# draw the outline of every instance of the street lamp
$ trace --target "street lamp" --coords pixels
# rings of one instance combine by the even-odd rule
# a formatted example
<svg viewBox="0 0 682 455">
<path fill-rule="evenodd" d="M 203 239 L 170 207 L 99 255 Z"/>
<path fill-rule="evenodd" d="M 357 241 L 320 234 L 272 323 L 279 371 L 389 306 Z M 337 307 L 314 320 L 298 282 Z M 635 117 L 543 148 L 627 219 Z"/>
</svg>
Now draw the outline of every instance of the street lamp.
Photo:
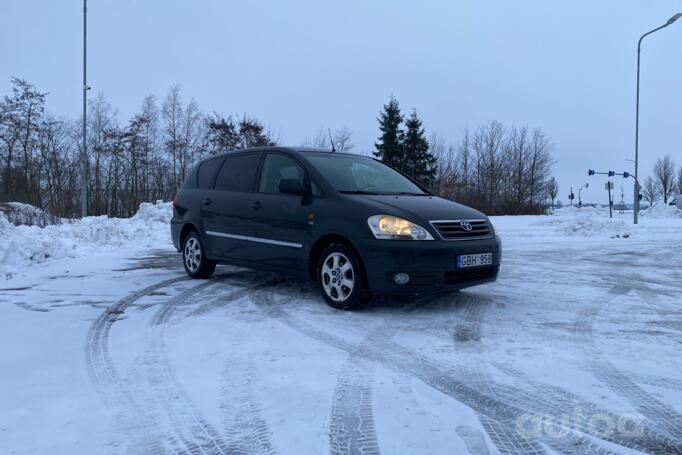
<svg viewBox="0 0 682 455">
<path fill-rule="evenodd" d="M 578 207 L 581 207 L 582 205 L 581 193 L 583 189 L 587 189 L 589 187 L 589 183 L 586 183 L 586 184 L 580 187 L 579 190 L 579 198 Z"/>
<path fill-rule="evenodd" d="M 82 137 L 81 172 L 81 217 L 84 218 L 87 216 L 87 172 L 88 168 L 87 159 L 87 95 L 88 88 L 87 83 L 87 0 L 83 0 L 83 101 Z"/>
<path fill-rule="evenodd" d="M 638 165 L 639 127 L 639 115 L 640 93 L 640 71 L 641 49 L 642 40 L 647 36 L 672 24 L 682 16 L 682 13 L 677 13 L 668 20 L 665 24 L 642 35 L 638 42 L 637 55 L 637 84 L 636 107 L 636 127 L 635 150 L 635 168 L 634 201 L 634 224 L 638 224 L 639 200 L 639 194 Z"/>
</svg>

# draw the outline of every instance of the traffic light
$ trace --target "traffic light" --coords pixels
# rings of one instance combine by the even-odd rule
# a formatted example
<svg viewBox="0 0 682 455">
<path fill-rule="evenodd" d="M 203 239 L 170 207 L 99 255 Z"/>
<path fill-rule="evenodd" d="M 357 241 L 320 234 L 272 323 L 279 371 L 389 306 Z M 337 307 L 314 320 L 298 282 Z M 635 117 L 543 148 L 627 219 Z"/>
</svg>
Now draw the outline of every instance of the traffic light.
<svg viewBox="0 0 682 455">
<path fill-rule="evenodd" d="M 589 170 L 588 171 L 588 176 L 593 176 L 595 175 L 595 171 L 591 169 Z"/>
<path fill-rule="evenodd" d="M 643 195 L 641 194 L 638 195 L 639 201 L 642 201 L 643 197 Z"/>
<path fill-rule="evenodd" d="M 629 172 L 625 172 L 624 170 L 623 174 L 623 178 L 627 179 L 627 177 L 628 179 L 630 175 Z"/>
<path fill-rule="evenodd" d="M 574 193 L 570 193 L 568 197 L 569 200 L 574 200 L 575 198 L 575 197 Z"/>
<path fill-rule="evenodd" d="M 615 173 L 614 171 L 608 171 L 608 177 L 612 177 L 616 174 Z"/>
</svg>

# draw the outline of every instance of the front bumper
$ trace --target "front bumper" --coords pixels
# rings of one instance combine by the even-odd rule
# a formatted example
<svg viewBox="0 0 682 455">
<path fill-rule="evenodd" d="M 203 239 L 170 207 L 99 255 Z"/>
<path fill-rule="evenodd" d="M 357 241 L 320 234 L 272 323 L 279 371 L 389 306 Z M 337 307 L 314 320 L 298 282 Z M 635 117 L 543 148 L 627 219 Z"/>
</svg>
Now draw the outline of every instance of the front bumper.
<svg viewBox="0 0 682 455">
<path fill-rule="evenodd" d="M 496 280 L 502 256 L 501 241 L 498 235 L 487 239 L 452 241 L 435 240 L 431 241 L 409 241 L 368 239 L 357 244 L 364 264 L 370 290 L 375 293 L 426 294 L 460 289 Z M 491 266 L 462 269 L 455 268 L 457 255 L 481 253 L 492 252 L 494 262 Z M 408 273 L 411 279 L 406 285 L 396 285 L 391 277 L 398 272 Z"/>
</svg>

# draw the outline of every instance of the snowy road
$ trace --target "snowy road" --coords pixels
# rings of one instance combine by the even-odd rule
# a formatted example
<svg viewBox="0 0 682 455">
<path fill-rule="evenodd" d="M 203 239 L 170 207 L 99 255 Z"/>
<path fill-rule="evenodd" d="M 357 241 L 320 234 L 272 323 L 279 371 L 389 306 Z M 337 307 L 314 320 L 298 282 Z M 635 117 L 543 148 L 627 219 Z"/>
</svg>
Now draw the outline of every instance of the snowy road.
<svg viewBox="0 0 682 455">
<path fill-rule="evenodd" d="M 357 313 L 336 311 L 323 304 L 315 288 L 281 276 L 223 267 L 208 281 L 186 280 L 178 255 L 165 245 L 137 251 L 122 250 L 34 265 L 0 286 L 0 453 L 421 453 L 682 453 L 682 218 L 645 219 L 640 229 L 597 217 L 503 217 L 494 220 L 504 242 L 503 268 L 498 282 L 450 295 L 404 303 L 381 298 Z"/>
</svg>

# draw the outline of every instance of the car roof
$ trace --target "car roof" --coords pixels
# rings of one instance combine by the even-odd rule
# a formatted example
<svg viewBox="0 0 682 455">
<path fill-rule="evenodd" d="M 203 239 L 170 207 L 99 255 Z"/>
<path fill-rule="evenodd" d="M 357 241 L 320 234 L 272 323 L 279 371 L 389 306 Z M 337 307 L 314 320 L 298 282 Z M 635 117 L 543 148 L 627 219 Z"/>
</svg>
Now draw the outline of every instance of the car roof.
<svg viewBox="0 0 682 455">
<path fill-rule="evenodd" d="M 277 151 L 288 153 L 299 153 L 304 156 L 308 154 L 321 155 L 338 155 L 369 158 L 371 158 L 364 155 L 361 155 L 344 152 L 335 152 L 330 149 L 321 148 L 305 147 L 270 146 L 264 146 L 260 147 L 256 147 L 241 149 L 237 149 L 227 152 L 207 157 L 201 160 L 202 162 L 212 158 L 229 156 L 233 154 L 249 152 L 254 152 Z"/>
</svg>

